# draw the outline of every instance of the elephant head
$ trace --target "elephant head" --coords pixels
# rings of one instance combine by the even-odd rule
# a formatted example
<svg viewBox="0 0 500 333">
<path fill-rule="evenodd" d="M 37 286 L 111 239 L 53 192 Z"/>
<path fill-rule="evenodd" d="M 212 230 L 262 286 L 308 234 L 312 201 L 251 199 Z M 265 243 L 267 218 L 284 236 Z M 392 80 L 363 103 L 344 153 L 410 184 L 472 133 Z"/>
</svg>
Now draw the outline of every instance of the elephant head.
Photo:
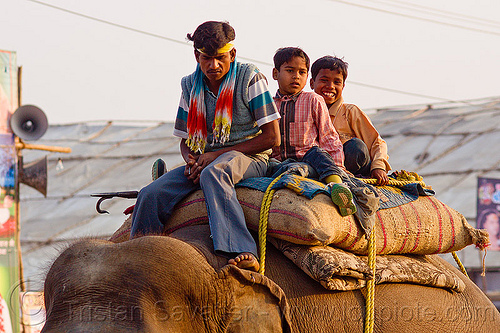
<svg viewBox="0 0 500 333">
<path fill-rule="evenodd" d="M 274 282 L 262 275 L 229 265 L 215 269 L 201 252 L 185 242 L 167 236 L 148 236 L 117 244 L 101 240 L 83 240 L 67 248 L 54 262 L 47 275 L 44 288 L 47 320 L 43 329 L 43 333 L 54 332 L 290 332 L 288 306 L 283 291 Z"/>
</svg>

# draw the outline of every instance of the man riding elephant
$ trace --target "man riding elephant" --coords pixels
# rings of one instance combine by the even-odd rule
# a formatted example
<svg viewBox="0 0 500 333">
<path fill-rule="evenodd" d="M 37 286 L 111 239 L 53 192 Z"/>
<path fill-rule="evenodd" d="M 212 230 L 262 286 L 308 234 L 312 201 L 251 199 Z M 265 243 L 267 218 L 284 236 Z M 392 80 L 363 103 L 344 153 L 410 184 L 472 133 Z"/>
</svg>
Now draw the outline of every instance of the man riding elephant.
<svg viewBox="0 0 500 333">
<path fill-rule="evenodd" d="M 257 271 L 259 267 L 255 241 L 247 228 L 242 209 L 236 197 L 235 184 L 247 178 L 264 176 L 267 170 L 268 157 L 272 147 L 280 144 L 278 121 L 280 117 L 268 90 L 266 78 L 254 65 L 236 62 L 236 50 L 231 42 L 235 39 L 234 29 L 226 22 L 207 21 L 199 26 L 194 33 L 186 35 L 194 44 L 194 55 L 198 64 L 195 72 L 183 78 L 181 82 L 182 93 L 173 134 L 181 138 L 180 149 L 186 164 L 167 173 L 142 189 L 139 193 L 132 217 L 131 237 L 161 233 L 165 222 L 169 219 L 176 204 L 191 192 L 201 188 L 205 196 L 211 233 L 216 254 L 228 257 L 228 262 L 241 268 Z"/>
</svg>

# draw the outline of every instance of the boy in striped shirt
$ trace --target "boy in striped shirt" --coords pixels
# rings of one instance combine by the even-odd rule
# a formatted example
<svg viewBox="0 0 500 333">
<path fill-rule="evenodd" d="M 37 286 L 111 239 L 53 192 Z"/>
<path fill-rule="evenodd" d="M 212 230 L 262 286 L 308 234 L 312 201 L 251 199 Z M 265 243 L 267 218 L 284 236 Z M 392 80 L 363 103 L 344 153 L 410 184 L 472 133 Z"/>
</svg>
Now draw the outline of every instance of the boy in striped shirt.
<svg viewBox="0 0 500 333">
<path fill-rule="evenodd" d="M 332 200 L 339 208 L 340 213 L 344 216 L 354 214 L 356 210 L 350 190 L 342 184 L 341 174 L 345 172 L 343 163 L 344 159 L 342 144 L 336 131 L 331 122 L 326 104 L 321 96 L 313 92 L 304 92 L 303 89 L 307 82 L 310 63 L 309 57 L 302 49 L 294 47 L 279 48 L 274 57 L 273 77 L 278 83 L 278 90 L 274 99 L 281 117 L 279 124 L 281 136 L 281 146 L 273 148 L 273 157 L 281 161 L 288 159 L 305 162 L 314 169 L 320 181 L 327 183 L 331 188 Z"/>
</svg>

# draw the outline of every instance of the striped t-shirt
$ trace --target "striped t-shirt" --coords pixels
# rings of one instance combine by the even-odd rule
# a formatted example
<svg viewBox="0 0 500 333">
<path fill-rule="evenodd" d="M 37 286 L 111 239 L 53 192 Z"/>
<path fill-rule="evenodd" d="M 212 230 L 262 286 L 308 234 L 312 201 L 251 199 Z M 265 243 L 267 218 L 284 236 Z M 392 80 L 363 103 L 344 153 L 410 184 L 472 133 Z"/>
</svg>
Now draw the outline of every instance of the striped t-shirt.
<svg viewBox="0 0 500 333">
<path fill-rule="evenodd" d="M 237 74 L 233 99 L 233 112 L 231 128 L 229 140 L 223 146 L 231 146 L 247 140 L 259 134 L 261 126 L 272 121 L 281 118 L 267 86 L 267 81 L 264 75 L 259 71 L 255 65 L 238 63 L 237 66 Z M 189 99 L 194 80 L 194 73 L 183 78 L 181 82 L 182 92 L 173 134 L 179 138 L 188 139 L 187 127 L 187 123 L 189 108 Z M 205 151 L 212 151 L 223 147 L 218 143 L 213 144 L 212 126 L 215 115 L 215 109 L 217 98 L 205 85 L 205 97 L 207 132 L 207 144 Z M 269 149 L 266 153 L 271 154 Z"/>
</svg>

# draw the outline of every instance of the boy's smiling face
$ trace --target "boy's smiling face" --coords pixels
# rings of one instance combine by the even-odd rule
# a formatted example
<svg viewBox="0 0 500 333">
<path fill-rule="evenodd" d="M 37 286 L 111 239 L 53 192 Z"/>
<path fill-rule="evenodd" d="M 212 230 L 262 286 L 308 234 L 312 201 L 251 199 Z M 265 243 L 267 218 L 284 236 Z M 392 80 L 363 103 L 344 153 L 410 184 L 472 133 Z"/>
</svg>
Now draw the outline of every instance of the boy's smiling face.
<svg viewBox="0 0 500 333">
<path fill-rule="evenodd" d="M 273 78 L 278 81 L 279 90 L 281 94 L 286 95 L 293 95 L 301 91 L 305 86 L 307 82 L 308 70 L 305 59 L 301 57 L 293 57 L 291 60 L 282 64 L 279 70 L 273 67 Z"/>
<path fill-rule="evenodd" d="M 342 74 L 337 70 L 333 70 L 324 68 L 320 69 L 315 79 L 310 79 L 311 88 L 315 92 L 323 97 L 328 107 L 329 107 L 342 97 L 342 92 L 345 85 L 344 79 Z"/>
</svg>

